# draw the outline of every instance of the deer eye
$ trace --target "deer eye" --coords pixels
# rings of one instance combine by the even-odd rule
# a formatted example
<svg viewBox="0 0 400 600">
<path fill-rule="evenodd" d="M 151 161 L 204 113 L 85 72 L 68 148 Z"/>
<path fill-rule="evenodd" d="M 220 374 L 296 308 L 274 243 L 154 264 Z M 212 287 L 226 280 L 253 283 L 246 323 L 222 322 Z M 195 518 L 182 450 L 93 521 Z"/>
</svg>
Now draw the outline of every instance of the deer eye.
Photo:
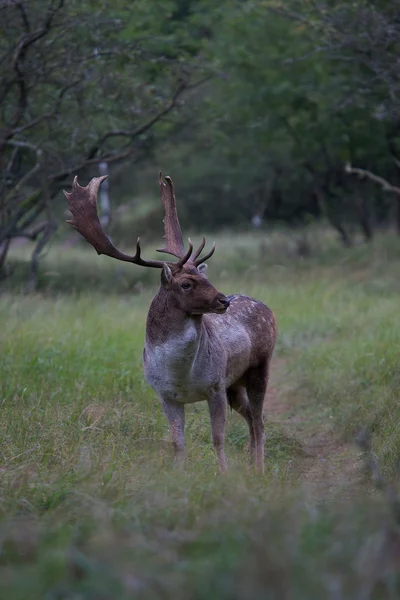
<svg viewBox="0 0 400 600">
<path fill-rule="evenodd" d="M 187 282 L 185 282 L 181 285 L 182 289 L 187 290 L 191 288 L 192 287 L 191 283 Z"/>
</svg>

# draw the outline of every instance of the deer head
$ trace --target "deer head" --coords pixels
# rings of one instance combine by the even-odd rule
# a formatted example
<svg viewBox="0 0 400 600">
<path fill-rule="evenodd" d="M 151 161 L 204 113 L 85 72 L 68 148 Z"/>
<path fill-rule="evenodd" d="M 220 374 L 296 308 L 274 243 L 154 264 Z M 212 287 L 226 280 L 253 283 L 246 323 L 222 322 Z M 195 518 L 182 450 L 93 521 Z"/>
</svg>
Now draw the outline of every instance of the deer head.
<svg viewBox="0 0 400 600">
<path fill-rule="evenodd" d="M 164 219 L 165 247 L 156 251 L 169 254 L 177 258 L 177 262 L 157 260 L 144 260 L 141 256 L 140 237 L 136 243 L 136 252 L 134 256 L 125 254 L 116 248 L 104 231 L 99 219 L 97 209 L 97 196 L 100 185 L 108 176 L 93 178 L 86 187 L 80 186 L 76 175 L 71 192 L 64 192 L 69 204 L 69 209 L 72 214 L 72 219 L 68 221 L 95 249 L 99 255 L 103 254 L 122 261 L 131 262 L 140 266 L 162 269 L 161 274 L 161 283 L 164 289 L 171 294 L 171 298 L 175 306 L 189 315 L 198 315 L 210 312 L 220 313 L 225 312 L 229 305 L 229 300 L 212 285 L 204 274 L 206 268 L 205 261 L 212 256 L 215 250 L 215 242 L 209 253 L 201 257 L 206 241 L 204 237 L 198 249 L 193 253 L 193 245 L 189 238 L 189 249 L 185 251 L 181 230 L 176 208 L 176 203 L 173 185 L 170 177 L 166 177 L 164 182 L 160 171 L 159 180 L 161 199 L 165 214 Z"/>
<path fill-rule="evenodd" d="M 225 312 L 229 305 L 229 301 L 226 296 L 217 291 L 204 274 L 207 265 L 202 264 L 197 267 L 190 263 L 187 263 L 179 268 L 165 264 L 161 276 L 161 283 L 165 290 L 171 293 L 175 307 L 190 315 L 198 315 L 212 312 L 217 313 L 221 313 Z"/>
</svg>

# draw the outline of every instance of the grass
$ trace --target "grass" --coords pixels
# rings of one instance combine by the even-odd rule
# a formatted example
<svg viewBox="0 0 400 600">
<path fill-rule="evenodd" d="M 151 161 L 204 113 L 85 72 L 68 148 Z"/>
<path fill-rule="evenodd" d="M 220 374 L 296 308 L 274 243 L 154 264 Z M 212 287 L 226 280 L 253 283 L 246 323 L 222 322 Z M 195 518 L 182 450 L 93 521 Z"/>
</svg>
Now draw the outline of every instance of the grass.
<svg viewBox="0 0 400 600">
<path fill-rule="evenodd" d="M 185 472 L 176 472 L 171 464 L 167 424 L 154 393 L 144 380 L 141 357 L 147 308 L 157 285 L 158 273 L 114 262 L 83 247 L 54 246 L 43 261 L 38 293 L 27 297 L 20 291 L 27 265 L 25 247 L 13 253 L 14 279 L 3 284 L 0 308 L 0 597 L 10 599 L 213 598 L 382 598 L 399 596 L 396 556 L 400 542 L 391 507 L 368 485 L 355 482 L 350 496 L 342 496 L 340 480 L 329 495 L 317 481 L 317 494 L 309 492 L 303 468 L 317 459 L 308 455 L 309 440 L 322 432 L 331 445 L 351 444 L 358 429 L 364 425 L 372 430 L 374 448 L 386 477 L 394 481 L 400 453 L 399 297 L 400 241 L 393 236 L 380 236 L 372 247 L 341 248 L 323 231 L 313 233 L 314 254 L 306 261 L 295 256 L 285 233 L 232 236 L 228 232 L 218 238 L 218 250 L 209 265 L 210 279 L 225 293 L 243 292 L 266 302 L 277 314 L 279 330 L 274 377 L 274 404 L 282 409 L 267 423 L 267 474 L 262 480 L 247 470 L 247 430 L 236 414 L 229 414 L 227 436 L 228 476 L 218 478 L 205 405 L 188 406 L 186 436 L 189 455 Z"/>
</svg>

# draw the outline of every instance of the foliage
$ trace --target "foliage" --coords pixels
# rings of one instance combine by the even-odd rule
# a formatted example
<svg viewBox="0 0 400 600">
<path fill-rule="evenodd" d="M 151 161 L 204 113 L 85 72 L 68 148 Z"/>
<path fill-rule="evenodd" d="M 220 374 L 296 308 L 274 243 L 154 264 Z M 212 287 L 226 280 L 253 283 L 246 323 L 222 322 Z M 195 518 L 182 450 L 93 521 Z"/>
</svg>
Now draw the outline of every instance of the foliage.
<svg viewBox="0 0 400 600">
<path fill-rule="evenodd" d="M 160 8 L 158 4 L 137 0 L 133 7 L 122 1 L 113 2 L 112 7 L 101 1 L 89 3 L 40 0 L 34 3 L 22 2 L 2 3 L 0 34 L 0 104 L 1 118 L 0 243 L 3 247 L 0 268 L 4 262 L 10 241 L 13 237 L 24 236 L 35 239 L 42 234 L 41 247 L 56 226 L 53 210 L 54 199 L 69 176 L 86 172 L 102 160 L 111 164 L 129 158 L 131 163 L 144 158 L 152 149 L 156 139 L 164 139 L 186 120 L 182 97 L 202 78 L 201 61 L 196 55 L 201 44 L 198 21 L 174 17 L 174 11 L 181 6 L 179 2 L 164 2 Z M 45 222 L 39 224 L 37 219 L 45 213 Z M 183 23 L 186 34 L 182 35 Z"/>
<path fill-rule="evenodd" d="M 174 172 L 181 173 L 179 163 L 185 159 L 184 191 L 189 203 L 197 210 L 201 208 L 210 225 L 217 223 L 232 224 L 261 212 L 268 221 L 280 219 L 296 224 L 323 216 L 337 229 L 345 243 L 350 244 L 353 225 L 361 227 L 366 239 L 371 239 L 375 222 L 391 219 L 393 202 L 367 184 L 361 184 L 344 173 L 344 163 L 349 162 L 371 168 L 392 179 L 397 176 L 391 156 L 396 148 L 398 133 L 396 110 L 396 74 L 397 4 L 360 2 L 347 3 L 292 2 L 225 3 L 220 9 L 224 15 L 208 48 L 216 76 L 204 95 L 205 112 L 199 116 L 199 128 L 195 141 L 184 141 L 173 165 Z M 360 59 L 360 54 L 373 57 L 366 67 Z M 391 110 L 385 108 L 392 96 Z"/>
<path fill-rule="evenodd" d="M 113 206 L 153 194 L 153 182 L 159 168 L 172 174 L 179 193 L 183 225 L 213 229 L 229 226 L 242 229 L 256 214 L 269 224 L 283 221 L 297 227 L 318 219 L 329 223 L 348 247 L 353 244 L 355 232 L 361 228 L 365 241 L 371 241 L 376 227 L 395 223 L 400 232 L 400 197 L 387 195 L 370 183 L 350 176 L 344 169 L 346 162 L 379 175 L 397 186 L 398 180 L 399 125 L 397 48 L 400 37 L 397 2 L 361 0 L 347 2 L 258 0 L 254 2 L 194 0 L 118 1 L 111 7 L 101 0 L 91 3 L 40 0 L 34 3 L 20 2 L 1 3 L 0 58 L 3 65 L 0 88 L 2 178 L 0 182 L 0 267 L 4 264 L 11 238 L 22 235 L 39 241 L 32 266 L 35 275 L 37 257 L 61 217 L 61 203 L 56 202 L 60 189 L 76 174 L 86 178 L 95 174 L 98 161 L 109 161 Z M 136 220 L 133 206 L 127 210 Z"/>
</svg>

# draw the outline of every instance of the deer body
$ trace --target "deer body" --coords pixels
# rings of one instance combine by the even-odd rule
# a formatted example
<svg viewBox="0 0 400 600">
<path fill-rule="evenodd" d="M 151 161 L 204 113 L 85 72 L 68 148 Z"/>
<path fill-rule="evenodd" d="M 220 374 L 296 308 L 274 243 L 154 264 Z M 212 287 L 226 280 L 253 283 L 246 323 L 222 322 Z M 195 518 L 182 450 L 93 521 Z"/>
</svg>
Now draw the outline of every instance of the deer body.
<svg viewBox="0 0 400 600">
<path fill-rule="evenodd" d="M 221 314 L 215 313 L 200 315 L 191 315 L 178 308 L 168 306 L 168 292 L 161 288 L 151 304 L 147 320 L 146 341 L 143 355 L 145 376 L 148 382 L 158 394 L 169 422 L 177 461 L 182 460 L 184 453 L 184 404 L 208 401 L 212 418 L 213 439 L 217 452 L 221 471 L 227 467 L 223 448 L 227 403 L 248 421 L 251 438 L 251 456 L 263 470 L 263 448 L 264 444 L 262 408 L 268 379 L 269 365 L 276 338 L 276 322 L 272 311 L 262 303 L 249 297 L 238 295 L 227 297 L 230 309 Z M 254 420 L 257 416 L 260 433 L 257 443 L 254 431 Z"/>
<path fill-rule="evenodd" d="M 241 378 L 249 367 L 257 366 L 260 359 L 258 349 L 260 333 L 264 352 L 269 349 L 265 342 L 268 338 L 269 328 L 274 325 L 273 313 L 264 304 L 246 296 L 238 296 L 228 297 L 230 304 L 229 310 L 224 314 L 211 314 L 195 316 L 180 314 L 176 320 L 171 315 L 166 319 L 161 316 L 165 312 L 159 310 L 158 295 L 150 308 L 147 321 L 147 332 L 144 353 L 144 368 L 147 381 L 158 394 L 185 404 L 206 400 L 212 388 L 219 386 L 227 389 Z M 165 334 L 159 339 L 160 319 L 166 323 Z"/>
<path fill-rule="evenodd" d="M 159 396 L 169 424 L 176 460 L 182 462 L 184 455 L 184 405 L 200 401 L 208 401 L 213 441 L 221 472 L 226 469 L 224 440 L 228 404 L 246 420 L 250 435 L 250 457 L 261 473 L 264 468 L 264 435 L 263 406 L 268 380 L 270 363 L 276 339 L 276 322 L 272 311 L 261 302 L 243 295 L 226 296 L 218 291 L 205 276 L 205 260 L 214 253 L 215 244 L 209 254 L 200 258 L 205 242 L 205 238 L 196 253 L 189 239 L 189 250 L 185 253 L 171 180 L 166 177 L 166 185 L 160 176 L 161 199 L 165 210 L 164 224 L 166 245 L 161 251 L 179 258 L 178 262 L 142 260 L 139 238 L 135 256 L 129 256 L 119 251 L 105 234 L 98 218 L 96 205 L 98 188 L 105 177 L 95 178 L 83 189 L 75 177 L 72 193 L 66 193 L 73 216 L 72 224 L 94 247 L 98 253 L 147 267 L 161 268 L 161 285 L 150 306 L 146 326 L 146 336 L 143 358 L 146 379 Z"/>
</svg>

